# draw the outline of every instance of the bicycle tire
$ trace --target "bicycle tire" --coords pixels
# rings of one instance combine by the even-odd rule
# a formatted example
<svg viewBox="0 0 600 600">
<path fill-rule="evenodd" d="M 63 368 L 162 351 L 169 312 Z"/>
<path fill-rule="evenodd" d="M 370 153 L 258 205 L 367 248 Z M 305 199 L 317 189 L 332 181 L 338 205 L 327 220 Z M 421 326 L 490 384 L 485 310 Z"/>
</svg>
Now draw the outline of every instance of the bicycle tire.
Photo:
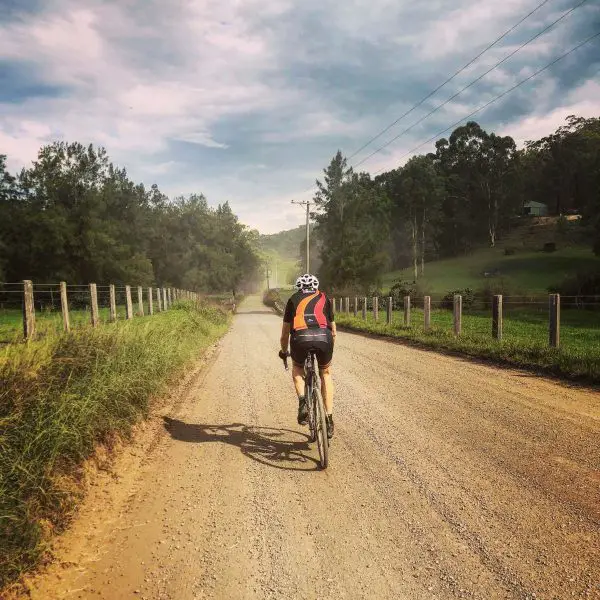
<svg viewBox="0 0 600 600">
<path fill-rule="evenodd" d="M 316 419 L 314 403 L 312 401 L 312 397 L 313 385 L 310 383 L 308 383 L 305 390 L 305 396 L 307 404 L 308 412 L 309 439 L 309 443 L 313 443 L 317 440 Z"/>
<path fill-rule="evenodd" d="M 317 386 L 313 389 L 314 407 L 315 405 L 317 447 L 319 451 L 320 463 L 322 469 L 327 469 L 328 464 L 329 441 L 327 435 L 327 426 L 325 409 L 322 396 L 320 391 Z"/>
</svg>

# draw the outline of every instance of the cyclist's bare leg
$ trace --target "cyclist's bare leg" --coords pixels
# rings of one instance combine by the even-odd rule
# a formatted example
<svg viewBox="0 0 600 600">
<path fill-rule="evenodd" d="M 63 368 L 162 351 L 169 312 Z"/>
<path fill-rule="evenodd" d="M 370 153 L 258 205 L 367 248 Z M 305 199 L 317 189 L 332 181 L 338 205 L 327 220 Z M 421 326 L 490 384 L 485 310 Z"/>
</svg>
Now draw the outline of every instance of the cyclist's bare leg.
<svg viewBox="0 0 600 600">
<path fill-rule="evenodd" d="M 303 367 L 298 367 L 294 364 L 292 368 L 292 375 L 294 384 L 298 397 L 303 396 L 305 392 L 304 369 Z"/>
<path fill-rule="evenodd" d="M 331 374 L 331 365 L 323 369 L 320 369 L 321 385 L 321 391 L 324 401 L 326 412 L 329 415 L 331 415 L 333 410 L 333 397 L 334 389 Z"/>
</svg>

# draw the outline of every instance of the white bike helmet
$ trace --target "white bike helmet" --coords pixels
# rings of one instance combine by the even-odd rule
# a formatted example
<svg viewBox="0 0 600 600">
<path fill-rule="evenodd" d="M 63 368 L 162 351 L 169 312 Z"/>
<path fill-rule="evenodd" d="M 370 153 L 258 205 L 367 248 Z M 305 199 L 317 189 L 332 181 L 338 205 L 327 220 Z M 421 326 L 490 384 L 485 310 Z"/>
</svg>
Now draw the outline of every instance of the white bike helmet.
<svg viewBox="0 0 600 600">
<path fill-rule="evenodd" d="M 309 274 L 305 274 L 297 278 L 295 286 L 299 290 L 309 292 L 313 292 L 319 290 L 319 282 L 317 278 L 313 275 Z"/>
</svg>

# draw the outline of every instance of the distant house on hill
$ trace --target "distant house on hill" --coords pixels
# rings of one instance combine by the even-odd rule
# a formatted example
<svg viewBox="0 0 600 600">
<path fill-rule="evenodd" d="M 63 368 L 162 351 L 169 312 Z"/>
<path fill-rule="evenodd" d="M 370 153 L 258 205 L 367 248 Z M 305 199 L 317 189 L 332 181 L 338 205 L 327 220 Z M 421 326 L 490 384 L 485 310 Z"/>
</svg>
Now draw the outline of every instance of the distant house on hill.
<svg viewBox="0 0 600 600">
<path fill-rule="evenodd" d="M 546 204 L 534 201 L 529 201 L 524 204 L 523 209 L 523 214 L 530 216 L 548 216 L 548 208 Z"/>
</svg>

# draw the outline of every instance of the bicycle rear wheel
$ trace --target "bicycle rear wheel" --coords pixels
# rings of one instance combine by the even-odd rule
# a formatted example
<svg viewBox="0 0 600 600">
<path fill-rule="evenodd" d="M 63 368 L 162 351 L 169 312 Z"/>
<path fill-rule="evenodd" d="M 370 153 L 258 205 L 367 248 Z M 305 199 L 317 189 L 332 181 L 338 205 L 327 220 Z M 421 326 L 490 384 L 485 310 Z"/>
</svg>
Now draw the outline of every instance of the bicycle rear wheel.
<svg viewBox="0 0 600 600">
<path fill-rule="evenodd" d="M 320 391 L 316 386 L 313 390 L 313 404 L 315 408 L 315 419 L 317 444 L 319 452 L 321 468 L 325 469 L 328 465 L 328 461 L 329 443 L 327 435 L 327 430 L 326 415 L 322 396 Z"/>
<path fill-rule="evenodd" d="M 316 416 L 315 411 L 315 404 L 312 400 L 313 386 L 311 382 L 307 386 L 305 391 L 306 395 L 306 400 L 308 411 L 309 440 L 310 443 L 314 443 L 316 441 L 317 437 Z"/>
</svg>

